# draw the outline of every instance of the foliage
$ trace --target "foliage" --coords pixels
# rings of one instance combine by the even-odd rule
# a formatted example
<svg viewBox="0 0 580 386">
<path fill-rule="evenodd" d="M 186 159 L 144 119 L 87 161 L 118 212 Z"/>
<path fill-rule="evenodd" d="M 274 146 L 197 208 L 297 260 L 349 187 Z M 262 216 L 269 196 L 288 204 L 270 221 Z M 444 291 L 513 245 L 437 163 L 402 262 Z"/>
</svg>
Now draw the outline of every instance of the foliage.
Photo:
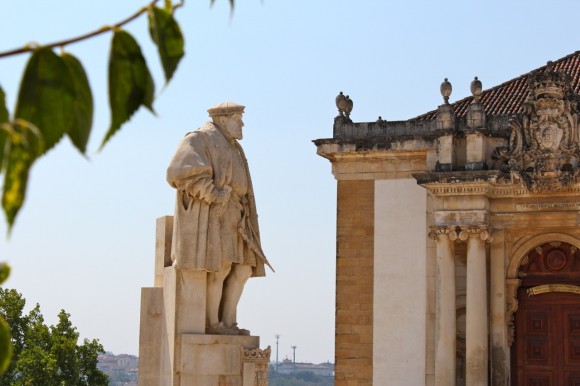
<svg viewBox="0 0 580 386">
<path fill-rule="evenodd" d="M 45 323 L 38 304 L 27 314 L 23 312 L 26 301 L 17 291 L 9 289 L 0 289 L 0 314 L 9 324 L 12 334 L 11 340 L 14 352 L 7 371 L 0 378 L 0 386 L 42 385 L 51 386 L 69 385 L 74 386 L 93 386 L 108 385 L 108 377 L 97 368 L 98 355 L 105 352 L 102 346 L 97 340 L 84 340 L 82 344 L 78 345 L 79 333 L 69 320 L 70 315 L 62 309 L 58 316 L 58 324 L 49 327 Z"/>
<path fill-rule="evenodd" d="M 111 124 L 101 144 L 101 149 L 115 133 L 143 106 L 153 112 L 155 85 L 139 44 L 131 34 L 121 28 L 127 23 L 142 15 L 148 14 L 148 28 L 152 41 L 157 47 L 166 82 L 170 81 L 184 53 L 184 39 L 179 25 L 174 17 L 174 10 L 184 3 L 174 4 L 169 0 L 164 0 L 164 7 L 155 6 L 158 0 L 154 0 L 134 15 L 110 27 L 104 27 L 94 32 L 75 38 L 42 46 L 31 47 L 0 53 L 0 57 L 31 52 L 22 78 L 14 112 L 11 116 L 6 104 L 5 92 L 0 86 L 0 175 L 5 175 L 2 191 L 2 205 L 10 231 L 25 200 L 29 171 L 37 159 L 58 144 L 64 137 L 68 137 L 81 154 L 85 154 L 93 123 L 93 99 L 89 79 L 80 60 L 68 52 L 57 54 L 53 51 L 53 47 L 63 47 L 112 30 L 112 36 L 108 70 L 109 102 L 111 113 Z"/>
<path fill-rule="evenodd" d="M 10 360 L 12 355 L 12 350 L 10 329 L 8 323 L 0 316 L 0 375 L 7 369 L 10 364 Z M 0 263 L 0 284 L 2 284 L 8 277 L 10 273 L 10 266 L 5 263 Z"/>
<path fill-rule="evenodd" d="M 269 385 L 272 386 L 334 386 L 334 381 L 333 377 L 325 377 L 317 375 L 310 371 L 299 371 L 294 374 L 287 374 L 277 373 L 273 367 L 270 367 L 269 376 Z"/>
</svg>

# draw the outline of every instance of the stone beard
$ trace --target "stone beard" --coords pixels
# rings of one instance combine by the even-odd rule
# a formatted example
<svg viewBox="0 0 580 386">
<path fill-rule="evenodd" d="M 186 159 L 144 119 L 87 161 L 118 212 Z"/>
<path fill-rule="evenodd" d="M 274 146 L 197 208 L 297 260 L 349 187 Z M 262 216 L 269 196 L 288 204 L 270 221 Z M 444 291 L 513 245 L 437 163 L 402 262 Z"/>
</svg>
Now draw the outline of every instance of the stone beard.
<svg viewBox="0 0 580 386">
<path fill-rule="evenodd" d="M 212 120 L 196 131 L 187 134 L 180 143 L 167 171 L 167 179 L 170 185 L 177 189 L 177 193 L 171 257 L 175 268 L 207 271 L 206 332 L 214 334 L 248 335 L 249 331 L 237 328 L 236 309 L 246 282 L 250 277 L 265 276 L 264 264 L 268 264 L 261 248 L 255 201 L 247 161 L 238 140 L 242 138 L 242 115 L 244 107 L 227 101 L 208 109 Z"/>
</svg>

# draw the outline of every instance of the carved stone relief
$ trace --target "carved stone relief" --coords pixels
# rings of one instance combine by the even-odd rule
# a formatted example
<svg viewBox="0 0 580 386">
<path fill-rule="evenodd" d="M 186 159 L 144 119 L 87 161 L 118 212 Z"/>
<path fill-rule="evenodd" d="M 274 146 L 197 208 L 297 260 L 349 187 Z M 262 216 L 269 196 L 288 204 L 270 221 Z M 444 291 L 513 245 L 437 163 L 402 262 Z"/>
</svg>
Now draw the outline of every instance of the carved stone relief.
<svg viewBox="0 0 580 386">
<path fill-rule="evenodd" d="M 544 72 L 531 73 L 528 79 L 529 96 L 524 105 L 526 110 L 522 118 L 512 120 L 510 124 L 511 132 L 508 147 L 497 147 L 494 154 L 499 161 L 502 171 L 511 172 L 514 179 L 519 180 L 532 192 L 546 192 L 567 191 L 576 183 L 579 174 L 578 163 L 580 156 L 580 136 L 578 132 L 578 118 L 580 97 L 571 91 L 569 75 L 554 70 L 549 62 Z"/>
<path fill-rule="evenodd" d="M 258 348 L 254 349 L 247 349 L 242 346 L 242 362 L 245 364 L 251 364 L 254 366 L 251 366 L 253 374 L 253 386 L 268 386 L 268 368 L 270 360 L 271 351 L 271 347 L 269 345 L 264 351 Z M 246 370 L 246 367 L 243 368 Z"/>
<path fill-rule="evenodd" d="M 506 279 L 506 319 L 508 323 L 507 327 L 507 331 L 508 345 L 511 346 L 514 341 L 515 328 L 514 319 L 514 315 L 518 308 L 517 291 L 521 283 L 521 279 Z"/>
<path fill-rule="evenodd" d="M 487 228 L 486 226 L 471 226 L 469 227 L 461 227 L 461 230 L 459 234 L 459 239 L 462 241 L 466 241 L 470 237 L 479 237 L 483 241 L 491 242 L 493 240 L 491 232 Z"/>
</svg>

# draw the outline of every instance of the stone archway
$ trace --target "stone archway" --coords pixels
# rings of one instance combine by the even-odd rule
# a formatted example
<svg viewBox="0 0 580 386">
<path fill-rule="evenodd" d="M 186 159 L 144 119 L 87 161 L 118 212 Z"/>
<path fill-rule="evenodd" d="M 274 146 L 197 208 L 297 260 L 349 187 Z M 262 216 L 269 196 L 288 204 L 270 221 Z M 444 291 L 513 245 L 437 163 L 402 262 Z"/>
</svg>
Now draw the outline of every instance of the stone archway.
<svg viewBox="0 0 580 386">
<path fill-rule="evenodd" d="M 522 264 L 526 259 L 530 251 L 539 246 L 556 240 L 570 244 L 580 249 L 580 239 L 564 233 L 559 233 L 553 232 L 551 233 L 544 233 L 537 235 L 531 235 L 524 238 L 514 245 L 511 254 L 511 258 L 507 269 L 505 282 L 506 290 L 506 309 L 507 333 L 508 345 L 511 346 L 513 342 L 515 327 L 513 323 L 514 319 L 514 314 L 518 308 L 517 292 L 521 282 L 519 275 L 519 271 Z"/>
<path fill-rule="evenodd" d="M 549 241 L 530 249 L 519 261 L 517 299 L 518 309 L 515 316 L 515 339 L 511 349 L 512 385 L 542 385 L 560 386 L 577 384 L 580 380 L 580 253 L 575 245 L 560 241 Z"/>
</svg>

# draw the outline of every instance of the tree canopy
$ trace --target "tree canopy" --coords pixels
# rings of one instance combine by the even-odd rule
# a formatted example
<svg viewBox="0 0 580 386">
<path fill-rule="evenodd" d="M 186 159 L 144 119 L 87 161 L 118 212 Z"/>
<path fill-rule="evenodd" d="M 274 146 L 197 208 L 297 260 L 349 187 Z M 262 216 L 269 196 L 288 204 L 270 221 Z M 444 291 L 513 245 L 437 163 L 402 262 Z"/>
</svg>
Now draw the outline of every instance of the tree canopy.
<svg viewBox="0 0 580 386">
<path fill-rule="evenodd" d="M 56 386 L 64 385 L 71 386 L 108 386 L 108 376 L 97 368 L 98 355 L 104 352 L 103 346 L 95 339 L 91 340 L 85 339 L 79 344 L 79 333 L 69 320 L 70 315 L 62 309 L 58 315 L 58 324 L 50 326 L 46 325 L 38 304 L 27 313 L 23 313 L 27 301 L 15 289 L 0 289 L 0 314 L 8 324 L 10 328 L 13 354 L 7 370 L 0 378 L 0 386 L 16 386 L 33 385 Z"/>
</svg>

